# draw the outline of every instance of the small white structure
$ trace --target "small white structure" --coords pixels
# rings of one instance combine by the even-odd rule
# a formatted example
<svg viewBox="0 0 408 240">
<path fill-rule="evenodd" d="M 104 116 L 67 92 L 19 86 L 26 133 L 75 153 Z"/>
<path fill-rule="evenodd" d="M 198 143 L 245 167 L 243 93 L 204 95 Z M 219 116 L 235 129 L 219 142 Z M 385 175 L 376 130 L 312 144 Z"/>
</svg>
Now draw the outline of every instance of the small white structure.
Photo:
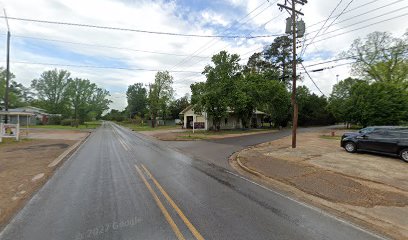
<svg viewBox="0 0 408 240">
<path fill-rule="evenodd" d="M 18 112 L 0 111 L 0 142 L 2 142 L 2 138 L 16 138 L 17 142 L 20 138 L 20 133 L 21 135 L 20 126 L 20 120 L 26 120 L 24 121 L 27 125 L 26 132 L 27 130 L 26 135 L 28 135 L 28 127 L 30 120 L 33 115 L 32 113 L 22 112 Z M 7 116 L 8 122 L 9 123 L 4 123 L 4 121 Z M 14 123 L 10 123 L 12 119 L 16 119 Z"/>
<path fill-rule="evenodd" d="M 184 128 L 188 129 L 201 130 L 209 130 L 214 128 L 212 118 L 208 116 L 206 112 L 199 113 L 195 113 L 193 109 L 193 105 L 191 105 L 185 109 L 179 114 L 183 116 L 184 122 Z M 242 122 L 234 112 L 230 110 L 227 110 L 228 116 L 222 120 L 221 119 L 220 125 L 220 129 L 239 129 L 243 128 Z M 266 113 L 256 110 L 251 117 L 249 126 L 256 128 L 262 126 L 263 119 Z"/>
<path fill-rule="evenodd" d="M 18 142 L 20 135 L 20 129 L 19 124 L 10 124 L 0 123 L 0 142 L 2 142 L 2 139 L 5 138 L 15 138 Z"/>
</svg>

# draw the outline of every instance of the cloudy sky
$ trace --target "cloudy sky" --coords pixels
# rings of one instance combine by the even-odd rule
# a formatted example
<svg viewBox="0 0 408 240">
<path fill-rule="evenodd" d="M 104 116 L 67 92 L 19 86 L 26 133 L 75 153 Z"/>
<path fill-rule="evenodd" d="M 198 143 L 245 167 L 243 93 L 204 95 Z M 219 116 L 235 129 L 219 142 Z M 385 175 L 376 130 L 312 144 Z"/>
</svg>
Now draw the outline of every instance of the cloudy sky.
<svg viewBox="0 0 408 240">
<path fill-rule="evenodd" d="M 146 84 L 153 82 L 155 70 L 170 70 L 173 78 L 177 98 L 190 92 L 189 85 L 194 82 L 205 80 L 200 73 L 206 65 L 210 63 L 210 56 L 222 50 L 240 54 L 244 65 L 249 56 L 273 41 L 273 37 L 257 38 L 253 39 L 207 38 L 149 34 L 145 33 L 31 22 L 9 19 L 11 34 L 11 70 L 16 76 L 17 81 L 27 86 L 44 71 L 56 68 L 68 69 L 74 77 L 86 78 L 109 90 L 113 101 L 110 108 L 123 109 L 126 105 L 125 93 L 128 85 L 138 82 Z M 0 0 L 0 6 L 5 8 L 9 17 L 74 23 L 161 32 L 201 35 L 234 35 L 247 36 L 283 34 L 288 13 L 278 9 L 276 3 L 284 3 L 284 0 L 211 0 L 153 0 L 149 1 L 123 0 Z M 306 49 L 304 56 L 305 66 L 337 58 L 340 52 L 347 49 L 355 38 L 362 37 L 373 31 L 388 31 L 399 37 L 406 31 L 408 19 L 408 0 L 309 0 L 307 5 L 301 7 L 306 25 L 306 39 L 312 39 L 339 2 L 338 8 L 334 11 L 333 16 L 337 16 L 347 7 L 344 13 L 336 19 L 331 17 L 326 26 L 335 20 L 328 30 L 324 29 Z M 345 65 L 310 74 L 324 94 L 329 94 L 338 74 L 340 79 L 350 76 L 349 66 Z M 5 66 L 6 52 L 5 53 L 7 25 L 4 19 L 0 19 L 0 58 L 1 66 Z M 349 61 L 339 61 L 307 68 L 310 70 L 338 65 Z M 302 84 L 307 86 L 314 92 L 320 94 L 311 81 L 305 76 Z"/>
</svg>

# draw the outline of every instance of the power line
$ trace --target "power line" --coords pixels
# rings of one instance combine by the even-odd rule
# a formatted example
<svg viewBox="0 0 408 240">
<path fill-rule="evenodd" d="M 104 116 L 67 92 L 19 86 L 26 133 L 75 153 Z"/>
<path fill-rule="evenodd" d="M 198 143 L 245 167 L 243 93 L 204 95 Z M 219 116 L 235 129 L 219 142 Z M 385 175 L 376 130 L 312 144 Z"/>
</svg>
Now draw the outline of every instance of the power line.
<svg viewBox="0 0 408 240">
<path fill-rule="evenodd" d="M 131 51 L 147 53 L 164 55 L 177 56 L 183 57 L 185 56 L 189 56 L 186 54 L 181 54 L 171 53 L 165 52 L 151 51 L 136 49 L 120 47 L 106 45 L 102 45 L 89 43 L 78 42 L 61 40 L 56 39 L 42 38 L 29 36 L 19 35 L 13 35 L 13 37 L 31 39 L 45 41 L 55 42 L 68 44 L 79 45 L 95 47 L 102 48 L 106 48 Z M 209 58 L 209 56 L 195 56 L 198 58 Z M 0 33 L 0 35 L 6 35 L 1 33 Z"/>
<path fill-rule="evenodd" d="M 370 24 L 364 26 L 348 31 L 341 33 L 325 38 L 317 40 L 314 43 L 320 42 L 325 40 L 329 39 L 342 35 L 359 30 L 375 25 L 381 23 L 393 20 L 398 18 L 403 17 L 408 15 L 408 13 L 404 13 L 406 14 L 399 15 L 395 17 L 390 18 L 380 21 Z M 331 33 L 330 31 L 329 33 L 325 33 L 327 34 Z"/>
<path fill-rule="evenodd" d="M 214 39 L 213 39 L 197 49 L 188 57 L 180 61 L 171 67 L 171 69 L 172 69 L 186 62 L 195 57 L 195 55 L 200 53 L 215 45 L 213 45 L 208 47 L 206 47 L 215 41 L 218 41 Z M 267 1 L 268 2 L 270 1 L 269 0 L 265 1 L 260 5 L 250 12 L 245 16 L 237 21 L 238 23 L 240 22 L 249 16 L 254 12 L 264 5 Z M 260 14 L 257 14 L 257 15 L 250 18 L 246 21 L 242 23 L 241 23 L 237 26 L 242 26 L 242 25 L 247 23 L 249 20 L 254 18 Z M 232 29 L 235 24 L 233 24 L 221 33 L 224 33 Z M 266 8 L 261 11 L 262 12 L 269 8 L 272 4 L 269 4 Z M 277 1 L 279 0 L 275 0 Z"/>
<path fill-rule="evenodd" d="M 330 34 L 334 32 L 340 31 L 340 30 L 344 29 L 367 22 L 371 20 L 379 18 L 390 14 L 393 13 L 403 10 L 407 8 L 408 8 L 408 6 L 406 6 L 401 8 L 400 8 L 384 13 L 377 16 L 372 17 L 352 24 L 346 26 L 326 33 L 325 34 L 321 34 L 319 37 Z"/>
<path fill-rule="evenodd" d="M 254 36 L 232 35 L 210 35 L 188 34 L 178 33 L 166 32 L 154 31 L 135 29 L 115 27 L 96 25 L 78 23 L 62 22 L 46 20 L 31 19 L 25 18 L 12 17 L 8 17 L 8 19 L 13 20 L 29 22 L 43 23 L 47 24 L 62 25 L 91 28 L 110 30 L 125 31 L 142 33 L 151 34 L 164 35 L 184 37 L 188 37 L 211 38 L 230 38 L 235 39 L 242 38 L 246 39 L 263 38 L 276 37 L 282 34 L 259 35 Z M 4 16 L 0 16 L 0 18 L 7 18 Z"/>
<path fill-rule="evenodd" d="M 348 10 L 343 13 L 343 14 L 348 13 L 361 8 L 366 7 L 366 6 L 379 1 L 381 0 L 373 0 L 373 1 L 360 5 L 354 8 Z M 317 22 L 313 24 L 309 25 L 309 29 L 310 28 L 319 24 L 325 21 L 326 20 L 322 20 L 322 21 Z M 330 19 L 333 18 L 337 17 L 337 15 L 330 17 Z"/>
<path fill-rule="evenodd" d="M 310 43 L 305 46 L 302 50 L 301 55 L 300 53 L 301 57 L 302 57 L 308 46 L 312 43 L 313 43 L 314 39 L 318 36 L 320 32 L 324 27 L 335 11 L 340 5 L 341 4 L 343 0 L 340 0 L 333 10 L 331 12 L 327 19 L 326 19 L 321 27 L 316 34 L 312 39 Z"/>
<path fill-rule="evenodd" d="M 303 63 L 300 63 L 305 71 L 305 72 L 309 78 L 313 83 L 314 85 L 319 91 L 322 95 L 326 97 L 326 96 L 321 90 L 313 79 L 310 75 L 307 70 L 303 65 Z"/>
<path fill-rule="evenodd" d="M 338 18 L 346 11 L 349 6 L 354 0 L 351 0 L 342 11 L 339 15 L 337 15 L 335 19 L 330 23 L 328 27 L 324 29 L 323 34 L 328 30 L 326 29 L 329 29 Z"/>
<path fill-rule="evenodd" d="M 124 70 L 141 71 L 157 72 L 160 71 L 165 71 L 177 73 L 199 73 L 201 74 L 202 73 L 198 71 L 194 71 L 174 70 L 165 70 L 155 69 L 135 68 L 118 67 L 110 66 L 105 66 L 85 65 L 77 65 L 69 64 L 49 63 L 38 62 L 18 61 L 14 61 L 11 63 L 20 64 L 36 65 L 57 66 L 66 67 L 87 68 L 108 69 Z"/>
<path fill-rule="evenodd" d="M 376 8 L 360 14 L 354 16 L 343 20 L 339 22 L 334 23 L 333 25 L 335 25 L 351 20 L 364 15 L 371 13 L 394 4 L 403 2 L 407 0 L 398 0 L 393 2 Z M 408 7 L 407 5 L 406 7 L 400 8 L 397 9 L 383 14 L 376 17 L 378 17 L 383 16 L 394 12 L 402 10 Z M 318 31 L 319 30 L 315 30 L 305 34 L 305 36 L 310 35 L 310 34 Z M 371 18 L 369 19 L 372 19 L 377 18 L 375 17 Z M 325 27 L 326 30 L 329 27 Z M 368 19 L 364 20 L 367 21 Z M 323 33 L 321 36 L 324 35 Z M 348 27 L 351 25 L 347 26 Z M 345 26 L 344 28 L 346 28 Z"/>
</svg>

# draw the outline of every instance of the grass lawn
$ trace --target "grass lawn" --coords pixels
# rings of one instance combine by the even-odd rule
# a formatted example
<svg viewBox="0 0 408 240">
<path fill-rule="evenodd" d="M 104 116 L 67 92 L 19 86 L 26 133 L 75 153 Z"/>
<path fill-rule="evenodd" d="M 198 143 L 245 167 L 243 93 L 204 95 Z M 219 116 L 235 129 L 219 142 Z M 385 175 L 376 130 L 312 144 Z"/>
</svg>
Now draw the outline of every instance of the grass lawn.
<svg viewBox="0 0 408 240">
<path fill-rule="evenodd" d="M 85 124 L 81 125 L 78 126 L 78 128 L 70 126 L 54 125 L 38 125 L 28 126 L 31 128 L 50 129 L 67 129 L 71 130 L 78 129 L 95 129 L 101 125 L 103 123 L 100 121 L 93 121 L 91 122 L 86 122 Z"/>
<path fill-rule="evenodd" d="M 336 140 L 341 140 L 341 136 L 335 136 L 322 135 L 319 137 L 323 139 Z"/>
<path fill-rule="evenodd" d="M 116 122 L 118 124 L 125 127 L 129 128 L 134 131 L 155 131 L 159 130 L 176 129 L 181 129 L 181 126 L 177 125 L 173 126 L 157 126 L 154 128 L 153 128 L 149 125 L 139 125 L 130 123 Z"/>
</svg>

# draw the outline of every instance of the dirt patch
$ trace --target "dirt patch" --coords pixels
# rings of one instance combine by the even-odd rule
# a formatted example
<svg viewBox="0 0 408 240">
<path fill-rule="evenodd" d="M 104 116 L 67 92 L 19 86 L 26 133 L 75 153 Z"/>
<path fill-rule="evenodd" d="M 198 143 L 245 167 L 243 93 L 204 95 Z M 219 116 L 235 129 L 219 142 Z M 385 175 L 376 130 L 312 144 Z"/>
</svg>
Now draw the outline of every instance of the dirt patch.
<svg viewBox="0 0 408 240">
<path fill-rule="evenodd" d="M 254 178 L 285 191 L 289 191 L 296 196 L 320 207 L 331 209 L 366 225 L 398 239 L 408 239 L 408 218 L 404 217 L 408 215 L 408 165 L 397 158 L 368 154 L 350 154 L 341 148 L 338 137 L 332 137 L 329 131 L 298 134 L 298 146 L 295 150 L 290 147 L 291 137 L 285 138 L 246 149 L 236 154 L 241 163 L 251 170 L 260 173 L 261 177 Z M 336 132 L 337 136 L 343 132 Z"/>
<path fill-rule="evenodd" d="M 7 144 L 0 144 L 0 229 L 3 228 L 13 214 L 23 206 L 25 202 L 29 199 L 38 188 L 41 187 L 52 174 L 53 169 L 46 166 L 77 141 L 71 140 L 39 140 L 35 139 L 33 140 Z"/>
</svg>

